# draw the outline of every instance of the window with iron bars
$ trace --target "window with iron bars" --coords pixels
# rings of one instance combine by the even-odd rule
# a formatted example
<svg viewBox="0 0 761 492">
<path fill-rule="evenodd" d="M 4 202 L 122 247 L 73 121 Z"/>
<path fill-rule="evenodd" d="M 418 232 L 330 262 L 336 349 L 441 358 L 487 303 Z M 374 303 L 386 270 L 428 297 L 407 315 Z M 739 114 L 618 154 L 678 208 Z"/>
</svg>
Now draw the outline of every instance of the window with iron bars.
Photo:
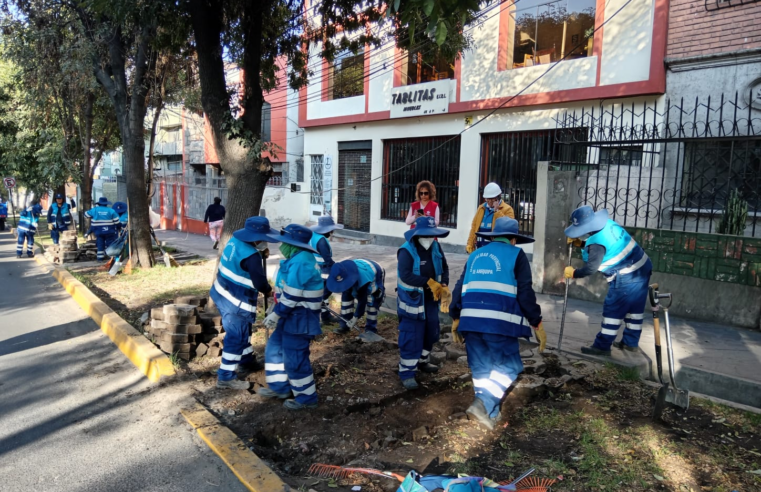
<svg viewBox="0 0 761 492">
<path fill-rule="evenodd" d="M 381 218 L 388 220 L 405 221 L 412 203 L 416 200 L 415 193 L 417 183 L 424 180 L 431 181 L 436 188 L 436 201 L 439 207 L 440 227 L 456 228 L 457 224 L 460 163 L 460 137 L 443 136 L 388 140 L 384 141 L 384 169 Z"/>
</svg>

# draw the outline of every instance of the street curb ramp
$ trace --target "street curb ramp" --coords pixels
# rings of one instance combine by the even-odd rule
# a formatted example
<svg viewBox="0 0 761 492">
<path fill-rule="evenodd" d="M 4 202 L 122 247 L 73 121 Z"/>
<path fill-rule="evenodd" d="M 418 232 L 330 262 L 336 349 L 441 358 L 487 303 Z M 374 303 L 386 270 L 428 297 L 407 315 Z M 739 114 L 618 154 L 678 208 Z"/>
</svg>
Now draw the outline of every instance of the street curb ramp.
<svg viewBox="0 0 761 492">
<path fill-rule="evenodd" d="M 39 265 L 53 268 L 51 273 L 79 305 L 95 322 L 125 356 L 153 383 L 157 383 L 176 374 L 171 360 L 138 331 L 112 310 L 83 284 L 67 271 L 49 264 L 42 254 L 36 254 L 34 258 Z"/>
<path fill-rule="evenodd" d="M 250 450 L 242 440 L 200 404 L 196 402 L 192 406 L 179 409 L 181 413 L 186 420 L 198 433 L 200 437 L 225 463 L 247 489 L 253 492 L 287 492 L 293 490 L 282 481 L 254 452 Z"/>
</svg>

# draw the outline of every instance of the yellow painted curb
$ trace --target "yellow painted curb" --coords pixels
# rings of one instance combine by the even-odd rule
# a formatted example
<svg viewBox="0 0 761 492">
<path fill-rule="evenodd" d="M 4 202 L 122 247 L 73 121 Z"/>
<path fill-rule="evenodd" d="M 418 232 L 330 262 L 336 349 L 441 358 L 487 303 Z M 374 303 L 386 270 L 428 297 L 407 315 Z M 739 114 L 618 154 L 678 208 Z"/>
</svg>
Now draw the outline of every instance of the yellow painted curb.
<svg viewBox="0 0 761 492">
<path fill-rule="evenodd" d="M 266 492 L 291 491 L 290 487 L 286 484 L 254 453 L 228 428 L 220 423 L 213 415 L 200 404 L 196 402 L 192 407 L 180 409 L 181 413 L 191 426 L 196 429 L 201 438 L 228 466 L 244 485 L 249 490 L 253 492 Z"/>
<path fill-rule="evenodd" d="M 49 263 L 42 254 L 35 254 L 35 261 L 42 266 L 52 267 L 52 274 L 79 305 L 95 322 L 129 360 L 152 382 L 157 383 L 163 378 L 175 375 L 175 371 L 170 359 L 138 331 L 112 310 L 83 284 L 67 271 Z"/>
</svg>

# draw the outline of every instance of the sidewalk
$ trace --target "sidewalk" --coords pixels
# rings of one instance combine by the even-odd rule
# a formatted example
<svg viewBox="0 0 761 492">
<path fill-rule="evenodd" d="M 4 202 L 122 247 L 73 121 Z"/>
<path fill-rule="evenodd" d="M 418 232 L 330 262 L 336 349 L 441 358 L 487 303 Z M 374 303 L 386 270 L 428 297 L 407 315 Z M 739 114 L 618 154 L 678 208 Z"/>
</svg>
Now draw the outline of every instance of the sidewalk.
<svg viewBox="0 0 761 492">
<path fill-rule="evenodd" d="M 692 391 L 755 407 L 761 407 L 761 332 L 729 326 L 670 317 L 678 384 Z M 563 342 L 563 351 L 581 357 L 580 348 L 591 343 L 599 330 L 602 317 L 602 305 L 569 298 Z M 396 301 L 395 291 L 396 277 L 396 247 L 369 245 L 360 246 L 344 243 L 333 243 L 332 247 L 335 261 L 360 257 L 374 260 L 386 269 L 387 308 L 394 312 Z M 642 354 L 634 354 L 613 349 L 612 362 L 637 368 L 644 377 L 657 381 L 651 311 L 646 310 L 641 341 Z M 156 231 L 159 239 L 180 250 L 208 258 L 216 258 L 217 251 L 211 249 L 209 237 L 173 231 Z M 561 297 L 539 294 L 537 298 L 542 308 L 544 325 L 548 335 L 548 345 L 554 348 L 557 344 L 563 305 Z M 468 258 L 465 254 L 446 254 L 450 270 L 450 283 L 453 288 Z M 281 257 L 274 247 L 268 263 L 268 276 L 274 279 Z M 667 379 L 667 358 L 665 348 L 663 358 L 664 375 Z M 665 336 L 665 321 L 661 314 L 662 340 Z M 661 286 L 665 293 L 669 286 Z M 604 361 L 610 358 L 595 358 Z"/>
</svg>

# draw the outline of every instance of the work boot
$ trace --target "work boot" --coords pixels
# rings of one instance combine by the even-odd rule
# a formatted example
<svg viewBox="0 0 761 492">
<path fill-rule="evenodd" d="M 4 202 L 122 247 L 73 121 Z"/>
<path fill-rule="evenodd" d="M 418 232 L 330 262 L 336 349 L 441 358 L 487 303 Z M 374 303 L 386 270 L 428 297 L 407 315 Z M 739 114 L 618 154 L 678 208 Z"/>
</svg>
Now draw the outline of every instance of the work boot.
<svg viewBox="0 0 761 492">
<path fill-rule="evenodd" d="M 582 353 L 588 355 L 604 356 L 611 357 L 611 350 L 604 350 L 591 346 L 589 347 L 582 347 L 581 350 Z"/>
<path fill-rule="evenodd" d="M 283 405 L 286 409 L 294 411 L 298 410 L 307 409 L 312 409 L 317 408 L 318 404 L 317 403 L 303 404 L 298 402 L 294 399 L 288 399 L 284 401 Z"/>
<path fill-rule="evenodd" d="M 619 342 L 615 342 L 614 341 L 613 346 L 621 350 L 625 350 L 627 351 L 636 353 L 641 352 L 641 348 L 637 347 L 626 345 L 621 341 Z"/>
<path fill-rule="evenodd" d="M 246 364 L 239 364 L 236 371 L 240 378 L 244 378 L 250 374 L 258 371 L 263 368 L 261 364 L 259 364 L 255 359 L 251 362 Z"/>
<path fill-rule="evenodd" d="M 439 371 L 439 367 L 433 364 L 426 362 L 424 363 L 419 363 L 418 365 L 418 369 L 423 372 L 426 373 L 436 373 Z"/>
<path fill-rule="evenodd" d="M 292 396 L 290 392 L 286 393 L 278 393 L 271 389 L 266 387 L 260 387 L 256 393 L 260 396 L 264 398 L 272 398 L 287 399 Z"/>
<path fill-rule="evenodd" d="M 408 379 L 402 380 L 402 384 L 406 390 L 415 390 L 419 388 L 419 386 L 417 382 L 414 378 L 410 378 Z"/>
<path fill-rule="evenodd" d="M 474 401 L 466 411 L 466 413 L 471 420 L 476 420 L 483 425 L 489 430 L 493 430 L 499 417 L 491 419 L 487 414 L 483 403 L 480 399 L 476 398 Z"/>
<path fill-rule="evenodd" d="M 242 381 L 237 379 L 226 381 L 222 381 L 218 380 L 216 386 L 219 389 L 227 389 L 242 390 L 246 390 L 250 388 L 250 383 L 246 381 Z"/>
<path fill-rule="evenodd" d="M 215 250 L 219 248 L 218 247 L 219 241 L 215 241 L 212 248 Z"/>
<path fill-rule="evenodd" d="M 27 257 L 30 258 L 34 258 L 34 252 L 29 251 L 28 253 L 27 251 Z"/>
<path fill-rule="evenodd" d="M 21 254 L 17 254 L 16 258 L 19 259 L 23 258 L 22 257 L 22 256 Z"/>
</svg>

